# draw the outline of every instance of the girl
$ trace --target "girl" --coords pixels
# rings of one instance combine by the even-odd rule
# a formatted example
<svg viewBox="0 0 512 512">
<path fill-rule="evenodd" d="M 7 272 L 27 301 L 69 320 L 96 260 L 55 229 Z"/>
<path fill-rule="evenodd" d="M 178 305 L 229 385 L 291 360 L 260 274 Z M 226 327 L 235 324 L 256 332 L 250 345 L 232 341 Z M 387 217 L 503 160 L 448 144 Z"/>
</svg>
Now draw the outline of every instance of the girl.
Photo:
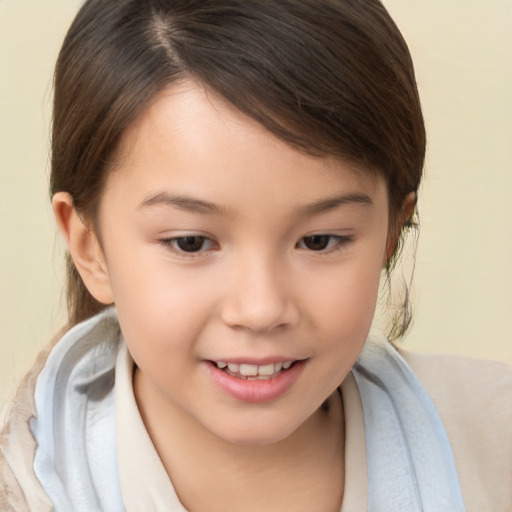
<svg viewBox="0 0 512 512">
<path fill-rule="evenodd" d="M 69 248 L 68 275 L 69 331 L 38 361 L 20 391 L 2 431 L 1 510 L 70 511 L 117 510 L 224 511 L 508 511 L 512 508 L 511 370 L 505 365 L 400 353 L 388 341 L 369 337 L 382 272 L 392 268 L 403 233 L 411 228 L 425 153 L 425 134 L 411 59 L 400 33 L 378 0 L 87 0 L 70 28 L 56 66 L 50 191 L 56 219 Z M 392 328 L 392 338 L 403 333 L 409 320 L 406 302 Z"/>
</svg>

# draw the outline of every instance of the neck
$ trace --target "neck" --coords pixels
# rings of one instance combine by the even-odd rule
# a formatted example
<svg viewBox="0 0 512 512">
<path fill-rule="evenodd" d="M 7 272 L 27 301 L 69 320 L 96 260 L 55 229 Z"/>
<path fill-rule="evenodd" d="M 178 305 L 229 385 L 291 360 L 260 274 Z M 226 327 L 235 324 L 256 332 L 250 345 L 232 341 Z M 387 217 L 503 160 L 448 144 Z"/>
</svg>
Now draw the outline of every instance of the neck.
<svg viewBox="0 0 512 512">
<path fill-rule="evenodd" d="M 256 511 L 311 511 L 328 512 L 339 510 L 343 491 L 344 469 L 343 465 L 344 447 L 343 410 L 337 390 L 319 409 L 292 433 L 280 441 L 271 444 L 247 445 L 231 443 L 218 437 L 186 414 L 162 414 L 162 406 L 138 400 L 140 411 L 148 432 L 181 501 L 189 511 L 225 511 L 228 507 L 233 510 Z M 137 399 L 144 385 L 140 372 L 136 371 L 134 384 Z"/>
</svg>

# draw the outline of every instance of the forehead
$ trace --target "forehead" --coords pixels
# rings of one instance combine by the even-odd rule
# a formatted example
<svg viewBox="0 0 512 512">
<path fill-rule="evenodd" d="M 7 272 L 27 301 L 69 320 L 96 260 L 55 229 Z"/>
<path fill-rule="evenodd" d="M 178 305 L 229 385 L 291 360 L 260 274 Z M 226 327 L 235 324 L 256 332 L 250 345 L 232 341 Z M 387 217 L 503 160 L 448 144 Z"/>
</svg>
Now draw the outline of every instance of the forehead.
<svg viewBox="0 0 512 512">
<path fill-rule="evenodd" d="M 242 114 L 226 101 L 196 82 L 187 81 L 164 90 L 125 132 L 117 156 L 116 168 L 107 181 L 107 187 L 115 182 L 116 187 L 130 187 L 137 193 L 157 193 L 168 187 L 184 192 L 217 193 L 219 201 L 229 201 L 238 195 L 251 197 L 262 191 L 267 197 L 278 196 L 284 206 L 295 201 L 299 196 L 306 202 L 335 191 L 353 193 L 361 191 L 371 195 L 387 195 L 382 176 L 334 157 L 314 157 L 294 148 L 277 138 L 255 121 Z"/>
</svg>

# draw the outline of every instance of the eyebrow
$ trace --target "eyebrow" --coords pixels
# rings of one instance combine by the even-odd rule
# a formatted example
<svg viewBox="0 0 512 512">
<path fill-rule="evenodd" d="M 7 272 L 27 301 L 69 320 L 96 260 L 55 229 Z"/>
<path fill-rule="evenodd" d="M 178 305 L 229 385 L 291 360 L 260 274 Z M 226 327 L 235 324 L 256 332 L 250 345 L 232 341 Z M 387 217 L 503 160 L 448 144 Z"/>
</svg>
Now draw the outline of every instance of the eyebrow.
<svg viewBox="0 0 512 512">
<path fill-rule="evenodd" d="M 361 193 L 350 193 L 348 194 L 339 195 L 324 199 L 308 204 L 299 208 L 297 213 L 301 216 L 312 216 L 328 212 L 339 207 L 351 204 L 359 204 L 367 206 L 373 206 L 373 200 L 367 194 Z"/>
<path fill-rule="evenodd" d="M 227 209 L 210 202 L 192 197 L 161 192 L 149 196 L 140 203 L 138 208 L 142 209 L 161 205 L 175 207 L 188 212 L 194 213 L 207 214 L 226 215 Z M 358 204 L 370 206 L 374 204 L 371 198 L 367 194 L 361 193 L 351 193 L 331 197 L 324 199 L 299 207 L 296 214 L 300 216 L 311 216 L 321 214 L 340 207 L 350 204 Z"/>
<path fill-rule="evenodd" d="M 149 196 L 140 203 L 138 207 L 140 209 L 161 205 L 175 207 L 188 212 L 204 214 L 215 214 L 219 215 L 226 214 L 226 210 L 223 208 L 213 203 L 192 197 L 173 194 L 169 194 L 165 192 L 161 192 Z"/>
</svg>

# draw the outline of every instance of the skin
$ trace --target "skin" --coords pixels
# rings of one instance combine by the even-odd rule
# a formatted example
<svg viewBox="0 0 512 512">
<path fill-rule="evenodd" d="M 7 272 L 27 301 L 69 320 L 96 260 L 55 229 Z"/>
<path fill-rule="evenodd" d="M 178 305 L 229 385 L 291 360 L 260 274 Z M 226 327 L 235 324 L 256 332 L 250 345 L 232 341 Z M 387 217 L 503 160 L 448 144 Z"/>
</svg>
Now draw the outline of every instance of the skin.
<svg viewBox="0 0 512 512">
<path fill-rule="evenodd" d="M 189 81 L 161 94 L 125 134 L 118 152 L 118 164 L 108 177 L 98 213 L 98 235 L 78 216 L 67 193 L 56 194 L 53 201 L 55 214 L 78 269 L 88 289 L 100 302 L 115 303 L 124 337 L 135 363 L 134 392 L 146 427 L 182 501 L 189 510 L 226 510 L 226 502 L 235 510 L 340 510 L 343 476 L 343 412 L 337 389 L 355 362 L 365 342 L 374 313 L 382 268 L 393 249 L 388 227 L 388 196 L 384 179 L 335 159 L 311 157 L 291 148 L 212 93 Z M 210 361 L 305 360 L 292 386 L 276 398 L 257 403 L 236 399 L 217 385 L 212 378 Z M 186 252 L 182 250 L 184 235 L 197 237 L 189 240 L 197 250 Z M 326 401 L 331 405 L 327 412 L 320 407 Z"/>
</svg>

